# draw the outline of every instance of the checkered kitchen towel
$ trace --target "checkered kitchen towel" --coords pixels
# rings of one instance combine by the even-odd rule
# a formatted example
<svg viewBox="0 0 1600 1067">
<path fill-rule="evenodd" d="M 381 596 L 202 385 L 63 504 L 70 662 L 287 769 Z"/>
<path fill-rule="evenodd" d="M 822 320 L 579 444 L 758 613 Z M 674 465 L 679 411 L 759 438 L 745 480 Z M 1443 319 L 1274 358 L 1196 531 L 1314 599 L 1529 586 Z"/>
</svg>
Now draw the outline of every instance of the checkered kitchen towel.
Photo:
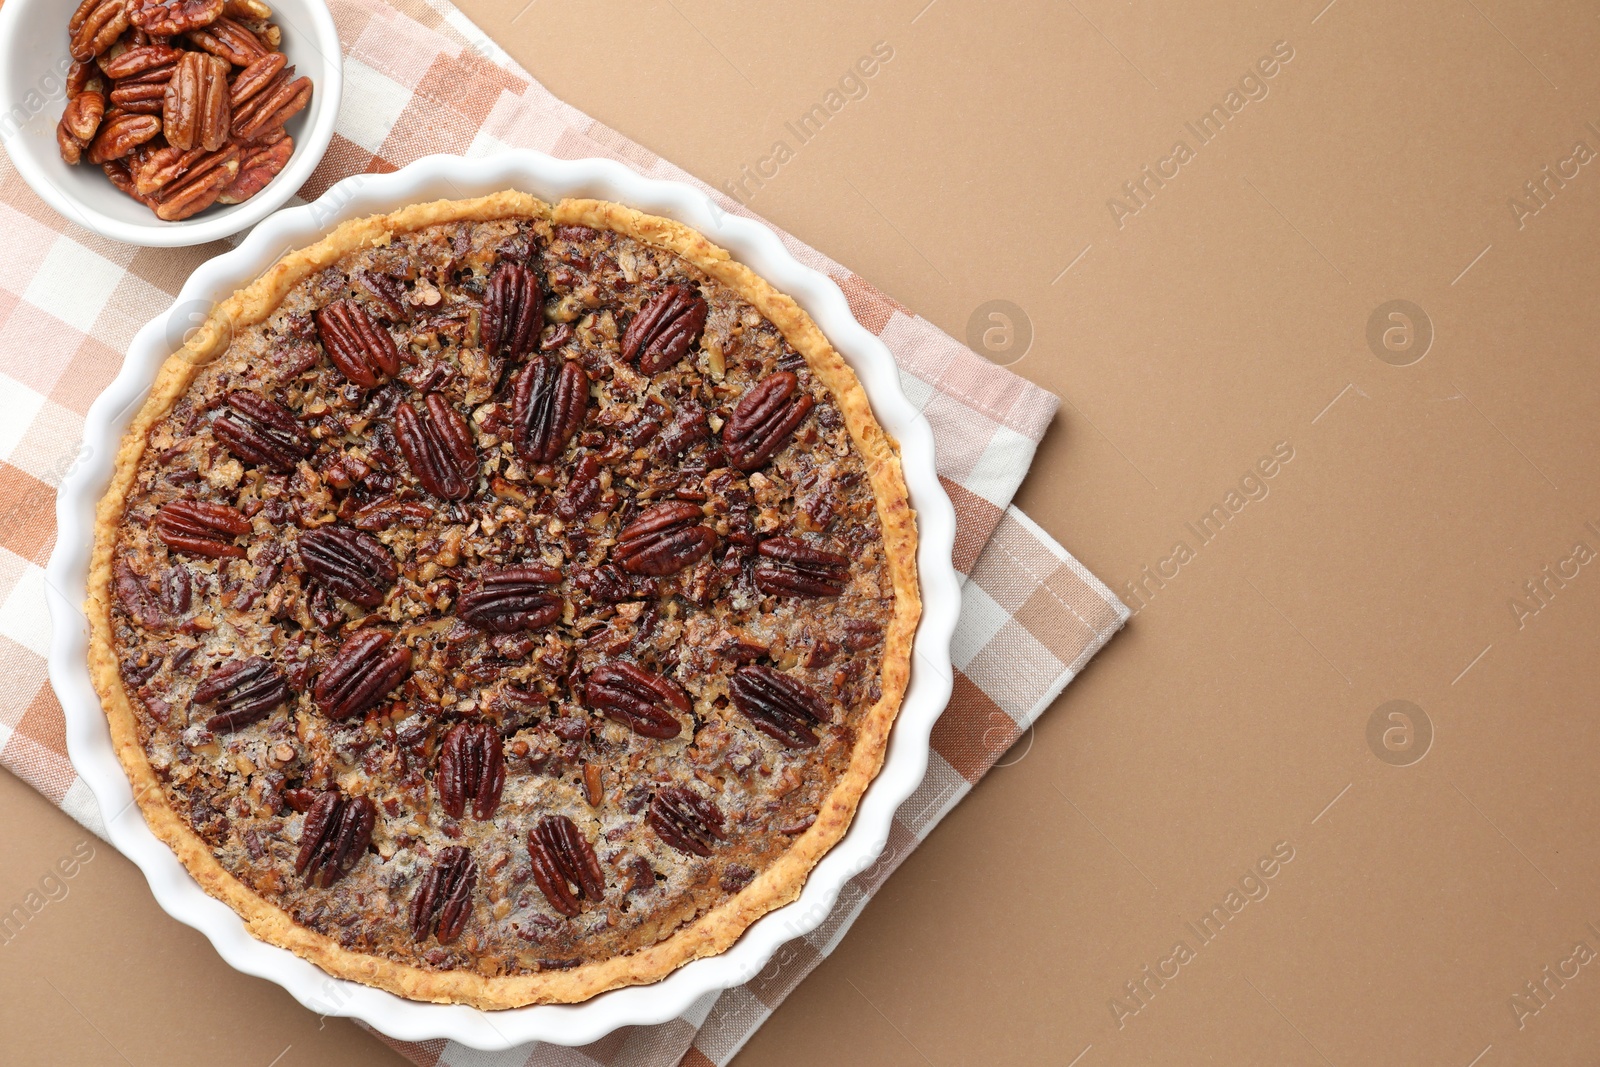
<svg viewBox="0 0 1600 1067">
<path fill-rule="evenodd" d="M 956 636 L 954 700 L 934 730 L 932 763 L 921 787 L 899 811 L 884 859 L 849 883 L 824 926 L 783 948 L 769 969 L 747 985 L 706 998 L 683 1017 L 658 1026 L 631 1028 L 580 1050 L 538 1045 L 490 1056 L 441 1042 L 395 1045 L 402 1053 L 426 1067 L 464 1065 L 725 1064 L 790 991 L 831 951 L 884 879 L 1044 709 L 1129 615 L 1115 595 L 1010 503 L 1058 399 L 983 360 L 852 273 L 785 234 L 792 255 L 837 280 L 858 318 L 888 345 L 900 365 L 905 390 L 934 426 L 941 476 L 959 517 L 955 564 L 966 578 L 962 619 Z M 111 380 L 136 329 L 166 308 L 193 267 L 224 249 L 141 250 L 106 241 L 53 214 L 0 157 L 0 232 L 8 236 L 0 267 L 0 678 L 0 762 L 94 830 L 100 813 L 66 758 L 62 712 L 46 681 L 47 620 L 42 569 L 54 540 L 53 491 L 75 458 L 88 405 Z M 534 148 L 564 158 L 611 156 L 645 175 L 693 182 L 731 212 L 750 214 L 738 204 L 552 96 L 444 0 L 331 0 L 346 54 L 346 93 L 337 133 L 321 165 L 300 195 L 309 200 L 349 174 L 391 170 L 427 153 L 491 154 L 506 147 Z"/>
</svg>

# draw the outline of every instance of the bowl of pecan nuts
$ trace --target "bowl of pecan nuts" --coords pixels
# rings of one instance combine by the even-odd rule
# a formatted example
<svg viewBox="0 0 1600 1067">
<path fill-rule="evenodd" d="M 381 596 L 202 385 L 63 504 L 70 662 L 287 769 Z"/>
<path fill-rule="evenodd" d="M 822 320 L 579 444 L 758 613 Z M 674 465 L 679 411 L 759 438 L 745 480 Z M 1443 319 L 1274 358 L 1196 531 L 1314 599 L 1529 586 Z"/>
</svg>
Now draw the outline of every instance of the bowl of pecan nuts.
<svg viewBox="0 0 1600 1067">
<path fill-rule="evenodd" d="M 143 246 L 187 246 L 213 241 L 247 229 L 284 204 L 305 183 L 331 139 L 340 99 L 342 64 L 336 29 L 326 5 L 315 0 L 83 0 L 75 6 L 36 0 L 12 0 L 0 7 L 0 139 L 21 175 L 39 196 L 67 219 L 110 239 Z"/>
</svg>

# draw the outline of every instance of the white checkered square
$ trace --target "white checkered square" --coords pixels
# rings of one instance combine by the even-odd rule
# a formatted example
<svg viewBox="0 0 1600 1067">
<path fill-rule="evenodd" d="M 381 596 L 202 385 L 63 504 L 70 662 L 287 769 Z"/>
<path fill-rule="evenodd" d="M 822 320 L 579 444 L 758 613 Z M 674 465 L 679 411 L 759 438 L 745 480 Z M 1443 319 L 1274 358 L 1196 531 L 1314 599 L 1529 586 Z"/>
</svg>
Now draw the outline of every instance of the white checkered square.
<svg viewBox="0 0 1600 1067">
<path fill-rule="evenodd" d="M 345 83 L 339 121 L 340 133 L 369 152 L 377 154 L 413 96 L 407 88 L 359 60 L 347 57 L 344 64 Z"/>
<path fill-rule="evenodd" d="M 4 636 L 43 657 L 48 656 L 50 623 L 45 597 L 45 574 L 42 568 L 29 563 L 13 585 L 0 607 L 0 636 Z"/>
<path fill-rule="evenodd" d="M 17 451 L 35 418 L 45 403 L 46 398 L 28 386 L 4 374 L 0 374 L 0 460 L 10 462 L 13 453 Z"/>
<path fill-rule="evenodd" d="M 56 238 L 49 248 L 37 272 L 22 295 L 27 302 L 49 313 L 83 333 L 88 334 L 126 272 L 122 267 L 90 250 L 64 234 Z"/>
</svg>

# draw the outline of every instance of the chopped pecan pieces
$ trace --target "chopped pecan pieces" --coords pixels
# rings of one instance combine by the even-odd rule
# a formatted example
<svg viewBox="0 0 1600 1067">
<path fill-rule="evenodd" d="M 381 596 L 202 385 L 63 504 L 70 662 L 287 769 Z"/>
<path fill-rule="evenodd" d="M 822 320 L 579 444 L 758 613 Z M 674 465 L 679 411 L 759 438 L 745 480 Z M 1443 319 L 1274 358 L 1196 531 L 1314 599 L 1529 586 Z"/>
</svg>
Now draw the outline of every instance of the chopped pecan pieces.
<svg viewBox="0 0 1600 1067">
<path fill-rule="evenodd" d="M 409 917 L 411 934 L 418 943 L 425 942 L 432 933 L 440 944 L 449 944 L 459 937 L 472 910 L 472 897 L 477 878 L 477 865 L 468 849 L 461 846 L 447 846 L 439 851 L 435 861 L 412 900 Z"/>
<path fill-rule="evenodd" d="M 206 722 L 206 728 L 214 733 L 231 732 L 260 721 L 292 696 L 287 677 L 265 658 L 257 656 L 227 664 L 213 672 L 196 687 L 193 697 L 195 703 L 214 706 L 217 710 Z"/>
<path fill-rule="evenodd" d="M 227 394 L 225 400 L 227 410 L 212 423 L 212 433 L 236 458 L 284 473 L 293 472 L 299 461 L 312 455 L 316 444 L 290 410 L 255 393 L 235 391 Z"/>
<path fill-rule="evenodd" d="M 688 285 L 673 284 L 655 294 L 635 315 L 624 334 L 621 349 L 623 359 L 631 362 L 637 359 L 640 371 L 648 375 L 657 374 L 681 360 L 700 335 L 706 323 L 708 306 L 704 298 Z"/>
<path fill-rule="evenodd" d="M 399 578 L 394 556 L 386 546 L 371 534 L 340 526 L 325 526 L 302 533 L 298 541 L 299 557 L 308 574 L 329 591 L 363 607 L 375 608 L 384 603 L 388 592 Z"/>
<path fill-rule="evenodd" d="M 313 689 L 313 696 L 318 706 L 330 719 L 343 720 L 363 713 L 404 681 L 411 672 L 411 650 L 405 646 L 396 644 L 389 633 L 378 630 L 361 630 L 347 638 L 318 677 Z"/>
<path fill-rule="evenodd" d="M 513 440 L 518 454 L 535 463 L 551 463 L 561 456 L 570 440 L 583 424 L 589 399 L 589 378 L 579 363 L 540 356 L 532 359 L 520 373 L 514 386 L 512 412 Z"/>
<path fill-rule="evenodd" d="M 306 815 L 301 833 L 300 847 L 295 864 L 296 873 L 303 875 L 307 885 L 324 889 L 329 888 L 347 874 L 368 850 L 376 820 L 376 807 L 372 800 L 364 796 L 347 797 L 336 790 L 321 793 Z"/>
<path fill-rule="evenodd" d="M 528 844 L 534 877 L 544 896 L 556 911 L 569 918 L 578 915 L 581 909 L 580 898 L 599 903 L 605 896 L 605 879 L 593 849 L 569 817 L 562 815 L 548 815 L 543 817 L 528 835 Z"/>
<path fill-rule="evenodd" d="M 675 573 L 709 554 L 718 540 L 711 527 L 699 524 L 704 515 L 700 507 L 686 502 L 669 502 L 652 506 L 619 532 L 613 558 L 622 569 L 630 573 L 661 577 Z"/>
<path fill-rule="evenodd" d="M 676 737 L 683 730 L 679 715 L 688 713 L 692 707 L 687 695 L 675 682 L 626 661 L 612 661 L 596 667 L 589 675 L 585 690 L 585 699 L 589 706 L 642 736 L 659 739 Z"/>
<path fill-rule="evenodd" d="M 236 538 L 250 532 L 251 525 L 238 510 L 225 505 L 189 500 L 173 501 L 158 510 L 155 521 L 157 534 L 172 550 L 210 558 L 244 558 L 247 550 L 233 542 Z"/>
<path fill-rule="evenodd" d="M 765 539 L 758 547 L 759 559 L 754 570 L 755 583 L 762 592 L 774 595 L 814 597 L 838 597 L 848 581 L 849 561 L 846 557 L 817 548 L 796 538 L 781 536 Z"/>
<path fill-rule="evenodd" d="M 457 602 L 457 614 L 472 625 L 497 633 L 514 633 L 547 625 L 562 617 L 563 600 L 548 589 L 561 581 L 560 571 L 540 564 L 525 564 L 484 571 L 475 586 L 462 592 Z"/>
<path fill-rule="evenodd" d="M 396 408 L 394 421 L 397 439 L 413 475 L 432 494 L 446 500 L 461 500 L 469 496 L 476 486 L 479 470 L 478 458 L 470 430 L 465 420 L 440 393 L 429 393 L 425 400 L 424 412 L 419 414 L 411 403 L 402 403 Z"/>
<path fill-rule="evenodd" d="M 230 67 L 227 60 L 197 52 L 186 52 L 179 60 L 163 91 L 162 130 L 171 146 L 185 151 L 198 147 L 214 152 L 226 145 L 230 133 L 231 117 L 228 76 Z"/>
<path fill-rule="evenodd" d="M 747 392 L 729 417 L 722 430 L 722 443 L 730 461 L 740 470 L 750 472 L 762 466 L 783 447 L 814 405 L 814 400 L 809 393 L 800 392 L 797 376 L 789 371 L 781 371 L 770 375 Z"/>
<path fill-rule="evenodd" d="M 314 314 L 314 319 L 318 335 L 331 361 L 352 382 L 365 388 L 377 387 L 381 376 L 392 376 L 400 370 L 400 354 L 392 336 L 378 324 L 364 307 L 350 299 L 334 301 Z"/>
<path fill-rule="evenodd" d="M 491 358 L 502 357 L 518 361 L 533 349 L 543 324 L 543 298 L 538 278 L 522 264 L 507 262 L 500 265 L 491 277 L 482 315 L 481 332 L 485 354 Z"/>
<path fill-rule="evenodd" d="M 802 682 L 767 666 L 754 664 L 739 668 L 732 679 L 731 693 L 734 706 L 762 732 L 789 747 L 812 747 L 819 741 L 815 730 L 830 718 L 827 706 L 813 690 Z"/>
<path fill-rule="evenodd" d="M 402 282 L 392 275 L 369 270 L 360 270 L 354 275 L 354 279 L 368 292 L 390 320 L 396 323 L 409 322 L 412 318 L 412 309 Z"/>
<path fill-rule="evenodd" d="M 501 737 L 493 724 L 486 722 L 459 723 L 446 733 L 440 748 L 436 778 L 441 806 L 453 819 L 463 818 L 470 800 L 473 817 L 481 821 L 491 819 L 498 807 L 505 782 L 506 768 Z"/>
<path fill-rule="evenodd" d="M 665 787 L 656 791 L 648 811 L 648 823 L 665 844 L 681 852 L 709 858 L 716 841 L 725 840 L 724 816 L 715 804 L 685 789 L 674 787 Z"/>
</svg>

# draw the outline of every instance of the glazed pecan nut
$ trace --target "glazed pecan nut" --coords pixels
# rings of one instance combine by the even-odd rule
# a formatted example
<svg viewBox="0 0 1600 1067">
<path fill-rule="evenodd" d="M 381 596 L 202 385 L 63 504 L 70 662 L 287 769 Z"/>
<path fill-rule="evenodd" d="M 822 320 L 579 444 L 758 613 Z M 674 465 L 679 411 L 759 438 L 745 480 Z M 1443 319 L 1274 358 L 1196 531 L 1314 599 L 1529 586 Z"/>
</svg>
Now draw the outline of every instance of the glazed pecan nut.
<svg viewBox="0 0 1600 1067">
<path fill-rule="evenodd" d="M 83 61 L 74 60 L 69 69 L 65 86 L 66 97 L 69 101 L 81 93 L 88 91 L 98 92 L 104 94 L 106 87 L 101 67 L 95 59 Z"/>
<path fill-rule="evenodd" d="M 763 465 L 784 446 L 814 405 L 814 400 L 809 393 L 800 392 L 798 379 L 792 372 L 780 371 L 765 378 L 745 394 L 724 425 L 722 432 L 722 444 L 729 459 L 740 471 L 751 472 Z"/>
<path fill-rule="evenodd" d="M 225 0 L 129 0 L 128 17 L 133 25 L 152 37 L 172 37 L 205 27 L 216 21 L 222 14 Z"/>
<path fill-rule="evenodd" d="M 210 558 L 245 558 L 246 548 L 235 543 L 235 538 L 251 532 L 251 524 L 239 511 L 229 506 L 192 500 L 181 500 L 166 504 L 158 510 L 155 520 L 156 533 L 171 549 L 188 554 Z"/>
<path fill-rule="evenodd" d="M 170 146 L 186 151 L 197 147 L 214 153 L 228 142 L 231 124 L 230 88 L 228 83 L 229 65 L 225 59 L 197 52 L 186 52 L 179 60 L 163 91 L 163 131 Z"/>
<path fill-rule="evenodd" d="M 156 137 L 161 132 L 161 120 L 154 115 L 130 113 L 122 113 L 104 118 L 95 137 L 87 149 L 89 162 L 99 164 L 126 157 L 138 147 Z"/>
<path fill-rule="evenodd" d="M 673 284 L 655 294 L 632 319 L 623 336 L 621 350 L 623 359 L 631 362 L 637 359 L 640 372 L 653 375 L 677 363 L 698 340 L 707 320 L 708 304 L 693 288 L 682 284 Z"/>
<path fill-rule="evenodd" d="M 397 374 L 400 367 L 400 356 L 393 337 L 377 323 L 363 306 L 348 298 L 331 303 L 314 314 L 317 333 L 330 359 L 346 378 L 363 388 L 372 388 L 379 384 L 380 377 Z"/>
<path fill-rule="evenodd" d="M 218 202 L 225 204 L 239 204 L 249 199 L 268 185 L 287 164 L 294 151 L 293 139 L 286 137 L 281 141 L 268 145 L 260 145 L 241 154 L 239 173 L 234 182 L 218 196 Z"/>
<path fill-rule="evenodd" d="M 321 793 L 305 816 L 295 867 L 296 873 L 303 875 L 307 885 L 326 890 L 346 875 L 368 850 L 376 820 L 376 806 L 372 800 L 364 796 L 347 797 L 336 790 Z"/>
<path fill-rule="evenodd" d="M 563 616 L 563 601 L 548 588 L 560 582 L 561 571 L 539 564 L 525 564 L 485 571 L 474 586 L 463 591 L 457 601 L 457 616 L 477 627 L 497 633 L 514 633 L 548 625 Z"/>
<path fill-rule="evenodd" d="M 138 192 L 133 175 L 125 159 L 109 160 L 102 165 L 102 169 L 113 186 L 125 194 L 148 205 L 152 203 L 149 198 Z"/>
<path fill-rule="evenodd" d="M 518 376 L 513 392 L 512 419 L 514 445 L 519 455 L 533 463 L 550 463 L 559 458 L 570 440 L 583 424 L 589 399 L 589 378 L 579 363 L 540 356 L 531 360 Z"/>
<path fill-rule="evenodd" d="M 164 83 L 129 83 L 116 85 L 110 93 L 110 105 L 119 112 L 139 114 L 162 115 L 165 107 L 166 87 Z"/>
<path fill-rule="evenodd" d="M 205 159 L 209 154 L 202 149 L 185 151 L 169 146 L 150 146 L 140 149 L 131 163 L 131 172 L 137 194 L 142 197 L 152 197 L 165 187 L 178 181 L 187 175 L 195 164 Z"/>
<path fill-rule="evenodd" d="M 642 736 L 658 739 L 668 739 L 676 736 L 683 730 L 679 716 L 690 712 L 691 704 L 686 693 L 674 682 L 627 661 L 612 661 L 596 667 L 589 675 L 585 690 L 585 700 L 590 707 Z"/>
<path fill-rule="evenodd" d="M 619 532 L 613 555 L 614 561 L 627 572 L 655 577 L 670 575 L 694 563 L 711 552 L 717 541 L 715 532 L 698 521 L 704 516 L 701 508 L 688 502 L 674 501 L 652 506 Z"/>
<path fill-rule="evenodd" d="M 151 44 L 128 48 L 114 57 L 106 57 L 100 61 L 99 68 L 106 78 L 119 83 L 141 83 L 149 81 L 164 83 L 183 54 L 180 50 L 164 44 Z"/>
<path fill-rule="evenodd" d="M 478 478 L 478 459 L 471 432 L 464 418 L 442 394 L 430 393 L 425 399 L 424 410 L 420 414 L 411 403 L 402 403 L 395 409 L 394 424 L 397 440 L 414 477 L 432 494 L 446 500 L 463 500 L 473 492 Z"/>
<path fill-rule="evenodd" d="M 846 557 L 817 548 L 796 538 L 781 536 L 765 539 L 758 547 L 759 558 L 754 569 L 754 578 L 757 588 L 767 594 L 812 597 L 838 597 L 848 581 L 849 561 Z"/>
<path fill-rule="evenodd" d="M 69 50 L 73 59 L 82 62 L 92 60 L 108 50 L 129 27 L 130 16 L 127 0 L 83 0 L 70 19 L 68 29 L 70 40 Z"/>
<path fill-rule="evenodd" d="M 267 84 L 247 99 L 234 113 L 233 136 L 243 142 L 258 142 L 266 139 L 285 124 L 289 119 L 309 105 L 313 90 L 312 82 L 306 77 L 294 78 L 295 68 L 291 66 L 282 70 Z"/>
<path fill-rule="evenodd" d="M 78 165 L 81 161 L 85 147 L 72 137 L 63 122 L 58 122 L 56 133 L 58 152 L 63 161 L 70 166 Z"/>
<path fill-rule="evenodd" d="M 298 555 L 307 573 L 319 584 L 329 591 L 363 607 L 375 608 L 381 605 L 398 578 L 397 565 L 389 549 L 370 534 L 341 526 L 325 526 L 301 534 L 298 540 Z"/>
<path fill-rule="evenodd" d="M 543 298 L 539 281 L 527 267 L 516 263 L 503 263 L 496 270 L 490 280 L 481 319 L 480 331 L 485 354 L 492 358 L 503 357 L 513 360 L 521 359 L 532 350 L 543 324 Z"/>
<path fill-rule="evenodd" d="M 105 111 L 106 100 L 102 92 L 86 91 L 75 95 L 68 103 L 61 120 L 62 126 L 82 149 L 90 144 L 98 130 Z"/>
<path fill-rule="evenodd" d="M 300 461 L 314 454 L 315 443 L 288 408 L 254 393 L 235 391 L 225 395 L 226 410 L 212 422 L 212 434 L 236 457 L 246 462 L 260 465 L 281 473 L 292 473 Z"/>
<path fill-rule="evenodd" d="M 598 503 L 604 490 L 599 462 L 594 455 L 584 454 L 573 469 L 567 488 L 557 500 L 556 511 L 560 518 L 569 522 L 589 514 Z"/>
<path fill-rule="evenodd" d="M 165 221 L 178 221 L 191 217 L 215 203 L 221 194 L 236 178 L 239 170 L 239 146 L 230 143 L 213 153 L 199 149 L 202 155 L 181 179 L 167 184 L 153 196 L 157 217 Z"/>
<path fill-rule="evenodd" d="M 449 846 L 440 850 L 433 866 L 425 876 L 411 903 L 410 912 L 410 932 L 419 944 L 434 934 L 439 944 L 449 944 L 458 938 L 471 914 L 472 896 L 477 881 L 477 866 L 469 850 L 461 846 Z"/>
<path fill-rule="evenodd" d="M 741 668 L 735 673 L 730 687 L 733 705 L 760 731 L 789 747 L 800 748 L 813 746 L 819 741 L 815 730 L 830 718 L 827 706 L 811 688 L 798 680 L 765 665 L 753 664 Z"/>
<path fill-rule="evenodd" d="M 407 679 L 411 670 L 411 650 L 405 646 L 396 644 L 387 632 L 369 629 L 356 632 L 346 639 L 318 677 L 313 688 L 313 698 L 325 715 L 336 720 L 347 719 L 365 712 Z"/>
<path fill-rule="evenodd" d="M 580 913 L 582 898 L 596 903 L 604 899 L 605 879 L 593 848 L 569 817 L 562 815 L 547 815 L 542 818 L 528 836 L 528 844 L 534 877 L 543 894 L 554 909 L 564 916 L 573 917 Z"/>
<path fill-rule="evenodd" d="M 185 39 L 201 51 L 224 61 L 231 66 L 247 67 L 253 62 L 269 54 L 267 49 L 251 30 L 236 20 L 223 16 L 208 26 L 185 34 Z"/>
<path fill-rule="evenodd" d="M 725 840 L 723 813 L 714 804 L 685 789 L 665 786 L 656 792 L 650 803 L 647 819 L 652 828 L 664 843 L 678 851 L 703 857 L 711 856 L 716 841 Z"/>
<path fill-rule="evenodd" d="M 290 698 L 291 691 L 287 678 L 265 658 L 258 656 L 226 664 L 209 675 L 196 688 L 192 698 L 196 704 L 215 706 L 216 712 L 206 722 L 206 728 L 214 733 L 234 731 L 264 719 L 270 712 Z"/>
<path fill-rule="evenodd" d="M 451 818 L 462 819 L 470 801 L 473 817 L 481 821 L 491 819 L 498 807 L 505 782 L 506 769 L 501 735 L 490 722 L 459 723 L 447 732 L 441 744 L 435 781 L 439 794 L 441 806 Z"/>
<path fill-rule="evenodd" d="M 271 52 L 261 56 L 246 66 L 233 77 L 230 89 L 230 102 L 233 110 L 236 114 L 249 101 L 274 84 L 287 65 L 287 58 L 283 53 Z"/>
</svg>

